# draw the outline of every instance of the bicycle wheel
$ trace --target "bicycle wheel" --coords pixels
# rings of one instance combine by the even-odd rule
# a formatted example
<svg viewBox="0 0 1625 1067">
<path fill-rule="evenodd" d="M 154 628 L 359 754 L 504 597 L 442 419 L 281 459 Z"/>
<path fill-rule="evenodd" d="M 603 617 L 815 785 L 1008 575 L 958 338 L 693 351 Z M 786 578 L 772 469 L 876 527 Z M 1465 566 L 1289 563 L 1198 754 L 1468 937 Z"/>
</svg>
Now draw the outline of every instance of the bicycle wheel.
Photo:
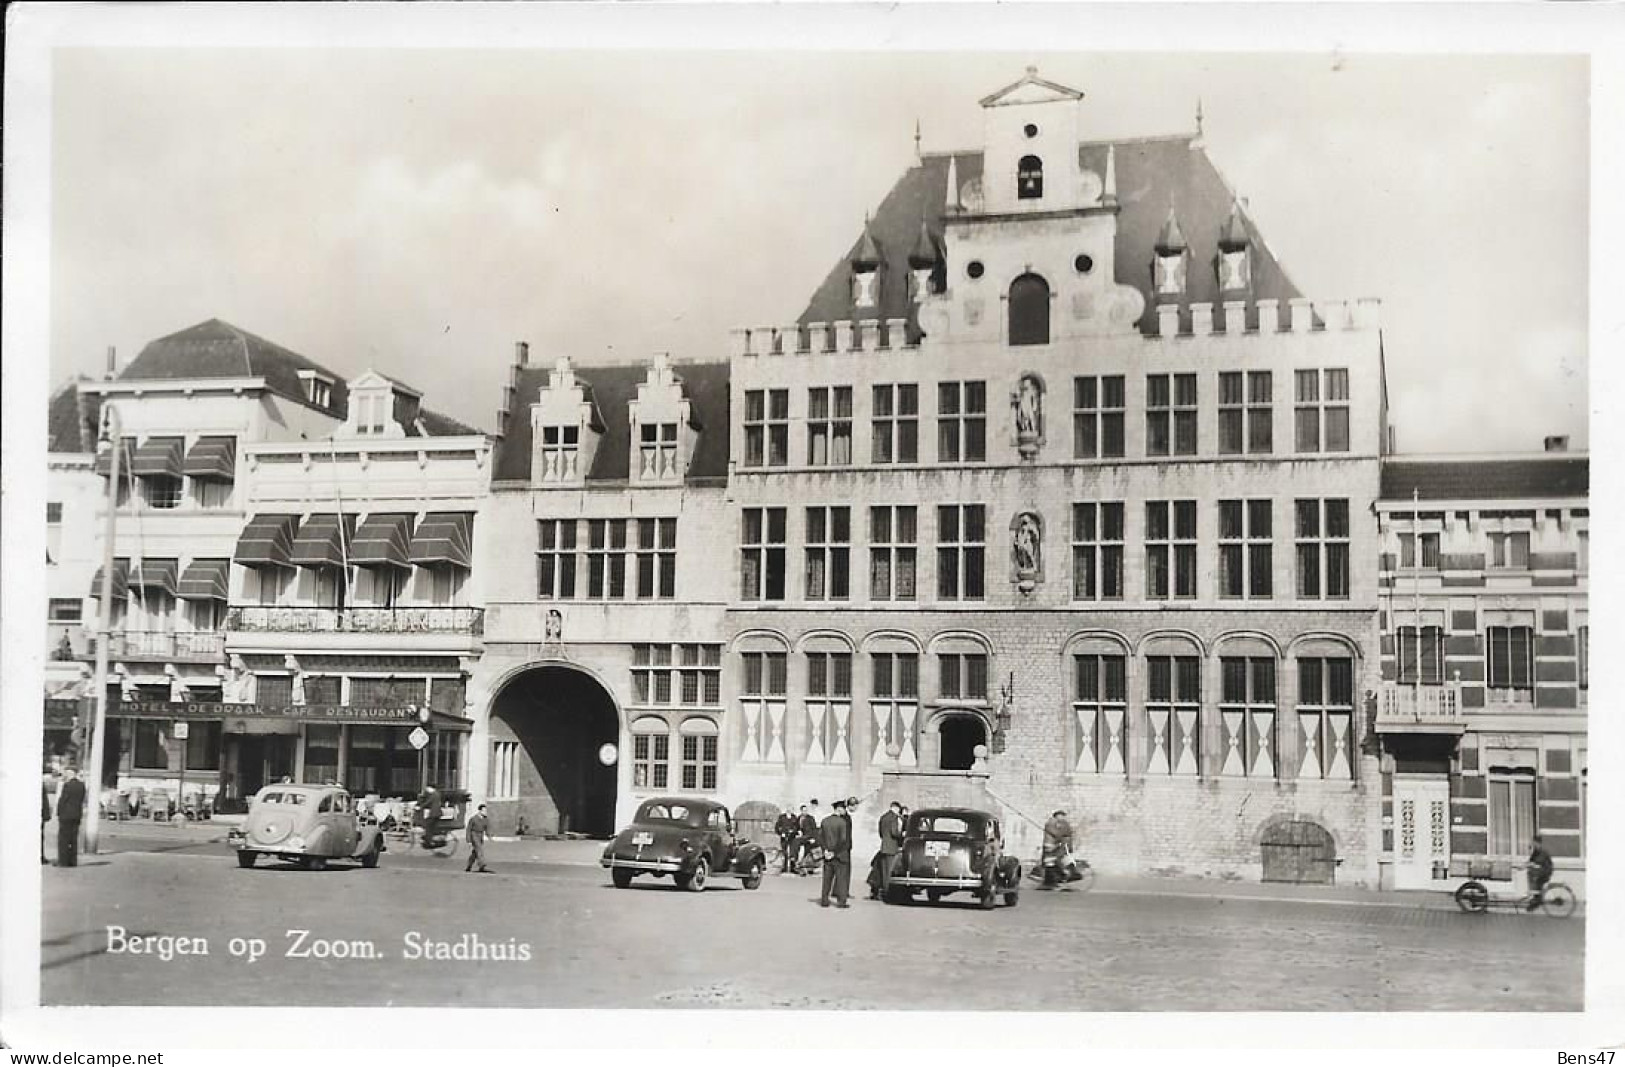
<svg viewBox="0 0 1625 1067">
<path fill-rule="evenodd" d="M 781 848 L 773 846 L 763 848 L 763 859 L 767 870 L 778 871 L 783 865 L 783 852 Z"/>
<path fill-rule="evenodd" d="M 1575 896 L 1568 886 L 1561 883 L 1552 883 L 1545 888 L 1541 905 L 1547 913 L 1559 917 L 1567 917 L 1574 911 L 1576 904 Z"/>
<path fill-rule="evenodd" d="M 434 854 L 441 857 L 451 857 L 457 852 L 460 840 L 455 834 L 447 833 L 442 844 L 433 849 Z"/>
<path fill-rule="evenodd" d="M 1489 892 L 1481 883 L 1474 881 L 1466 881 L 1456 891 L 1454 895 L 1455 902 L 1462 911 L 1470 913 L 1481 913 L 1488 909 L 1489 901 Z"/>
</svg>

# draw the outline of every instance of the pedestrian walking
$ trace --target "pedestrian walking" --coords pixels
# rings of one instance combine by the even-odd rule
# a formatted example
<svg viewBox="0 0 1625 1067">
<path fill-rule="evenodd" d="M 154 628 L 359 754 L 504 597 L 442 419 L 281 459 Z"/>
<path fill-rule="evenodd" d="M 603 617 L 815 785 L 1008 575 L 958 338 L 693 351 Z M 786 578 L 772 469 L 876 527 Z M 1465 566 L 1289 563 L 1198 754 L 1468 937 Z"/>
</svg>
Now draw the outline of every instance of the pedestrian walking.
<svg viewBox="0 0 1625 1067">
<path fill-rule="evenodd" d="M 473 816 L 469 818 L 466 827 L 466 834 L 470 848 L 470 856 L 465 869 L 465 873 L 476 870 L 480 873 L 493 873 L 487 865 L 485 859 L 485 845 L 488 833 L 489 823 L 485 804 L 481 802 Z"/>
<path fill-rule="evenodd" d="M 797 836 L 798 816 L 787 809 L 779 813 L 775 822 L 774 831 L 780 842 L 781 848 L 781 874 L 789 874 L 794 864 L 793 850 Z"/>
<path fill-rule="evenodd" d="M 65 779 L 59 793 L 56 810 L 58 824 L 57 863 L 59 867 L 77 867 L 80 829 L 86 802 L 86 789 L 84 783 L 79 780 L 74 769 L 70 767 L 64 770 Z"/>
<path fill-rule="evenodd" d="M 1553 862 L 1539 835 L 1532 837 L 1532 850 L 1527 862 L 1528 873 L 1527 877 L 1530 899 L 1525 909 L 1533 913 L 1543 901 L 1544 890 L 1551 878 L 1553 871 Z"/>
<path fill-rule="evenodd" d="M 833 805 L 834 811 L 820 825 L 820 843 L 824 853 L 822 888 L 820 906 L 829 907 L 832 890 L 839 908 L 849 908 L 850 859 L 851 855 L 851 823 L 846 811 L 847 801 L 837 799 Z"/>
<path fill-rule="evenodd" d="M 880 843 L 879 848 L 872 861 L 869 883 L 871 899 L 882 900 L 889 889 L 892 867 L 901 850 L 903 838 L 902 805 L 894 800 L 879 820 L 878 829 Z"/>
</svg>

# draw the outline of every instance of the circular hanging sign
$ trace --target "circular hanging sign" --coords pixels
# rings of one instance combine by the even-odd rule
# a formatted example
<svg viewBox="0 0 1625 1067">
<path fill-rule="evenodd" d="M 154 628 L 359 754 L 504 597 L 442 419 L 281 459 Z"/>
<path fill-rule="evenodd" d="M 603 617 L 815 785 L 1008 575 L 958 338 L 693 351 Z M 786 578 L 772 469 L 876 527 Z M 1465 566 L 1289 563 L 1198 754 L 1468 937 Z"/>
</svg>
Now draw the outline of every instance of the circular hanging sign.
<svg viewBox="0 0 1625 1067">
<path fill-rule="evenodd" d="M 601 763 L 605 766 L 611 766 L 616 763 L 618 756 L 618 750 L 616 745 L 612 743 L 604 743 L 598 751 L 598 757 Z"/>
</svg>

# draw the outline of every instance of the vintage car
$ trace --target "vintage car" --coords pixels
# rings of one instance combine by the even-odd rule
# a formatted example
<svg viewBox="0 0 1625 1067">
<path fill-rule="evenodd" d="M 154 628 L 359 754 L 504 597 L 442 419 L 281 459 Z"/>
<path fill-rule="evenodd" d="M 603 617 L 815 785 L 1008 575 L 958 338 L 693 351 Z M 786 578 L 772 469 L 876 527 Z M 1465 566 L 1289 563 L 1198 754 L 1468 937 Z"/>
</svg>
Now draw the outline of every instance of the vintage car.
<svg viewBox="0 0 1625 1067">
<path fill-rule="evenodd" d="M 671 876 L 678 887 L 696 892 L 703 891 L 712 876 L 738 877 L 747 890 L 760 887 L 767 864 L 761 847 L 736 837 L 728 809 L 716 801 L 681 797 L 656 797 L 641 803 L 631 825 L 621 831 L 605 849 L 599 862 L 610 870 L 615 887 L 627 888 L 636 875 Z"/>
<path fill-rule="evenodd" d="M 920 890 L 933 902 L 953 892 L 969 892 L 975 895 L 983 909 L 992 909 L 1001 895 L 1008 906 L 1015 906 L 1019 899 L 1021 867 L 1017 858 L 1005 855 L 999 819 L 987 812 L 968 808 L 921 809 L 910 814 L 905 826 L 903 845 L 894 862 L 889 883 L 887 903 L 909 903 Z"/>
<path fill-rule="evenodd" d="M 363 819 L 349 793 L 339 786 L 285 783 L 263 787 L 253 798 L 243 825 L 228 832 L 228 842 L 235 850 L 240 867 L 252 867 L 259 856 L 263 855 L 299 864 L 307 869 L 323 869 L 329 859 L 356 859 L 366 868 L 376 867 L 386 846 L 377 823 L 369 818 Z"/>
</svg>

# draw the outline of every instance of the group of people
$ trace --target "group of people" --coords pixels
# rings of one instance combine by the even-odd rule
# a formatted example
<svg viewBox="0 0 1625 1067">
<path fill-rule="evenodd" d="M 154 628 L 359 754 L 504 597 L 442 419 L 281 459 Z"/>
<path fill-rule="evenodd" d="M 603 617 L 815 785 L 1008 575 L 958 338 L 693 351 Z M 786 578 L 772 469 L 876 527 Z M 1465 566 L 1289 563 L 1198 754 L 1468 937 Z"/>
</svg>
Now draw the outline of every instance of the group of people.
<svg viewBox="0 0 1625 1067">
<path fill-rule="evenodd" d="M 819 803 L 815 798 L 795 812 L 787 810 L 778 815 L 774 829 L 781 843 L 781 874 L 809 874 L 816 870 L 823 872 L 819 906 L 849 908 L 852 842 L 852 813 L 860 804 L 859 798 L 852 797 L 833 801 L 831 814 L 821 819 L 817 815 Z M 871 860 L 868 882 L 871 899 L 881 899 L 889 886 L 892 864 L 902 845 L 907 808 L 894 800 L 879 821 L 880 847 Z"/>
<path fill-rule="evenodd" d="M 81 828 L 86 806 L 86 788 L 72 767 L 63 769 L 63 780 L 57 793 L 54 810 L 58 823 L 57 850 L 57 865 L 63 867 L 77 867 Z M 49 863 L 45 853 L 45 827 L 54 815 L 50 782 L 42 782 L 42 821 L 40 843 L 40 861 L 42 865 Z"/>
</svg>

